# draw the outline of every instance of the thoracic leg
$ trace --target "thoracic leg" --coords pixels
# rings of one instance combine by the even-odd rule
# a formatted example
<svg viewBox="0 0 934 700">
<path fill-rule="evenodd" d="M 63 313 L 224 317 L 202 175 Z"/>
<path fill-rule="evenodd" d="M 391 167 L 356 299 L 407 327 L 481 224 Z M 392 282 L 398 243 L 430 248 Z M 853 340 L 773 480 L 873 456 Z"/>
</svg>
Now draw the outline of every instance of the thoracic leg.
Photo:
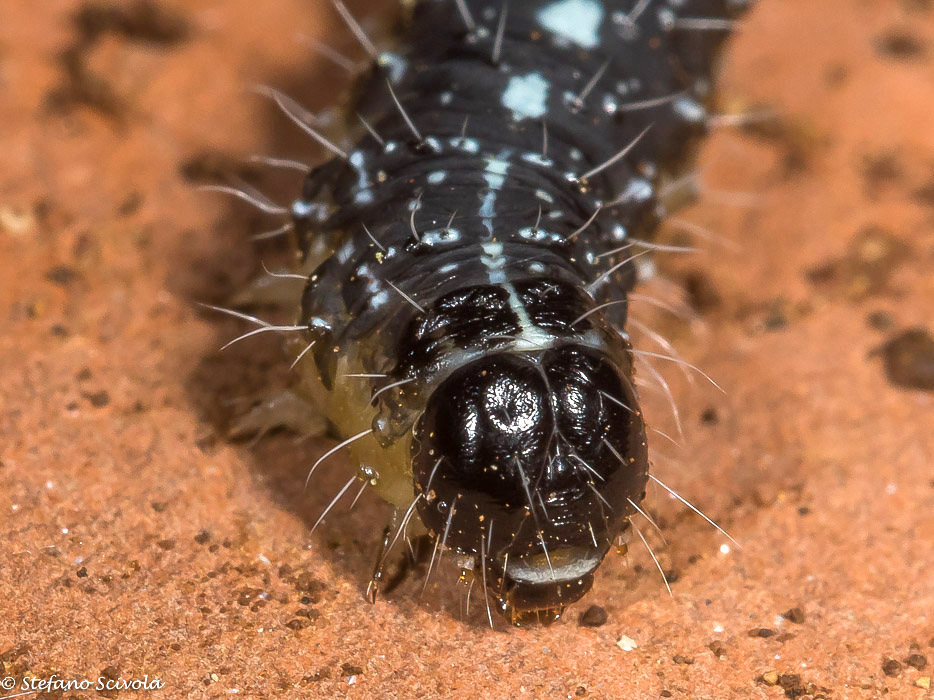
<svg viewBox="0 0 934 700">
<path fill-rule="evenodd" d="M 286 389 L 261 398 L 260 402 L 235 420 L 228 431 L 228 435 L 235 439 L 257 434 L 262 434 L 276 428 L 286 428 L 304 437 L 313 437 L 325 434 L 327 427 L 327 423 L 310 402 L 292 390 Z"/>
</svg>

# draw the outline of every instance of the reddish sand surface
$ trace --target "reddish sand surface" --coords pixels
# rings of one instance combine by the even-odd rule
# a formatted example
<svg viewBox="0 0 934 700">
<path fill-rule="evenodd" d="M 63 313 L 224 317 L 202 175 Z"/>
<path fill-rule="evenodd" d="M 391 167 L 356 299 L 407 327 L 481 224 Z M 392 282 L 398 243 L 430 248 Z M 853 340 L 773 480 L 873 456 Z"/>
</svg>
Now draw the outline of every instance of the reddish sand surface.
<svg viewBox="0 0 934 700">
<path fill-rule="evenodd" d="M 358 51 L 324 0 L 172 0 L 150 15 L 131 1 L 85 7 L 73 0 L 4 0 L 0 33 L 0 328 L 0 676 L 90 680 L 93 687 L 63 696 L 97 698 L 96 679 L 160 679 L 163 689 L 124 694 L 142 697 L 571 697 L 626 698 L 930 697 L 934 664 L 934 409 L 931 392 L 893 384 L 878 349 L 908 327 L 930 327 L 934 314 L 934 12 L 930 0 L 762 0 L 729 47 L 721 79 L 725 108 L 770 104 L 782 117 L 752 130 L 719 127 L 704 148 L 700 165 L 711 195 L 678 216 L 717 233 L 698 255 L 658 264 L 690 297 L 700 317 L 687 322 L 644 308 L 642 315 L 726 390 L 723 395 L 699 378 L 692 388 L 675 367 L 664 367 L 684 423 L 683 450 L 653 433 L 656 472 L 739 539 L 742 550 L 659 490 L 646 501 L 664 536 L 641 524 L 671 582 L 672 598 L 642 545 L 606 560 L 591 595 L 550 628 L 489 630 L 476 588 L 469 618 L 462 622 L 451 566 L 437 570 L 423 602 L 418 575 L 372 606 L 362 598 L 388 507 L 366 494 L 350 514 L 344 504 L 312 535 L 316 517 L 348 477 L 338 456 L 303 490 L 307 467 L 333 443 L 277 433 L 253 445 L 226 441 L 223 433 L 241 398 L 289 379 L 278 341 L 266 336 L 217 352 L 244 324 L 200 309 L 195 302 L 223 303 L 266 262 L 283 260 L 282 246 L 248 243 L 270 220 L 192 185 L 234 170 L 259 183 L 242 159 L 254 153 L 314 159 L 313 145 L 248 89 L 256 82 L 277 86 L 317 110 L 337 100 L 345 75 L 295 36 L 326 38 L 344 51 Z M 675 435 L 665 399 L 646 389 L 647 413 L 660 428 Z M 606 611 L 605 624 L 585 627 L 578 618 L 592 604 Z M 295 189 L 262 180 L 281 202 Z M 666 240 L 692 241 L 670 224 Z"/>
</svg>

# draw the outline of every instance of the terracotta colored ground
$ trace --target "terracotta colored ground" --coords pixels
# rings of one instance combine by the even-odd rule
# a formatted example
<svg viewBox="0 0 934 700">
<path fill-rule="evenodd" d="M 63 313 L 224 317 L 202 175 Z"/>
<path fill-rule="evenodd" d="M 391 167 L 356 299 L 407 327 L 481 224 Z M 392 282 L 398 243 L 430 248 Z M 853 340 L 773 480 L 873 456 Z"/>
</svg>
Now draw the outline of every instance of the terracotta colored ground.
<svg viewBox="0 0 934 700">
<path fill-rule="evenodd" d="M 752 208 L 721 192 L 680 216 L 708 226 L 735 245 L 702 243 L 706 252 L 666 269 L 693 290 L 703 321 L 690 324 L 647 313 L 685 355 L 726 388 L 690 387 L 668 366 L 688 438 L 683 452 L 656 436 L 657 472 L 742 540 L 743 551 L 721 549 L 726 539 L 659 492 L 649 500 L 669 544 L 643 525 L 672 581 L 672 599 L 643 549 L 607 561 L 588 600 L 551 629 L 489 631 L 476 594 L 470 623 L 460 622 L 456 598 L 416 603 L 417 579 L 373 607 L 361 599 L 386 509 L 365 496 L 350 516 L 340 510 L 312 536 L 311 525 L 346 477 L 339 459 L 303 493 L 304 471 L 332 443 L 275 435 L 252 448 L 220 438 L 234 399 L 286 378 L 276 341 L 267 336 L 218 355 L 218 347 L 245 327 L 196 309 L 194 301 L 222 302 L 265 261 L 282 257 L 276 247 L 252 248 L 245 239 L 268 223 L 248 210 L 192 189 L 191 182 L 254 152 L 302 157 L 310 145 L 246 89 L 255 82 L 272 83 L 316 108 L 332 101 L 341 73 L 292 38 L 296 31 L 354 50 L 323 1 L 175 0 L 163 6 L 181 15 L 188 33 L 143 24 L 81 35 L 71 19 L 78 1 L 5 0 L 0 32 L 0 257 L 4 261 L 0 298 L 0 646 L 3 676 L 160 678 L 166 686 L 152 697 L 619 697 L 766 698 L 821 693 L 834 698 L 923 697 L 934 670 L 934 412 L 931 393 L 893 387 L 873 351 L 905 327 L 930 324 L 934 314 L 934 10 L 926 0 L 830 2 L 763 0 L 731 47 L 722 81 L 727 104 L 768 103 L 785 115 L 766 135 L 720 130 L 705 149 L 702 168 L 712 189 L 756 192 Z M 606 609 L 607 623 L 591 629 L 576 622 L 589 603 Z M 664 401 L 649 396 L 649 414 L 670 433 Z M 616 644 L 624 635 L 639 646 L 627 651 Z"/>
</svg>

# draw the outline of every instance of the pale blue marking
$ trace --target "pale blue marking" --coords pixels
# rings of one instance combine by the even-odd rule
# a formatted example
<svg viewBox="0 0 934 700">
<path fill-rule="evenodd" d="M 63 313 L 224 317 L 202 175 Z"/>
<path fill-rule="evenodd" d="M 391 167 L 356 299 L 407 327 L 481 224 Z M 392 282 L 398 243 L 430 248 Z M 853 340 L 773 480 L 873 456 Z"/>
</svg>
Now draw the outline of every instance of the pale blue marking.
<svg viewBox="0 0 934 700">
<path fill-rule="evenodd" d="M 298 218 L 302 218 L 307 216 L 313 211 L 313 205 L 302 200 L 295 200 L 292 205 L 292 214 Z"/>
<path fill-rule="evenodd" d="M 354 198 L 356 203 L 361 204 L 367 204 L 373 202 L 373 195 L 370 189 L 370 184 L 367 178 L 367 174 L 365 158 L 364 154 L 360 151 L 355 151 L 350 156 L 349 161 L 356 171 L 357 177 L 357 184 L 358 190 Z"/>
<path fill-rule="evenodd" d="M 390 79 L 393 84 L 397 83 L 404 77 L 408 67 L 408 62 L 401 56 L 392 52 L 387 51 L 381 53 L 378 58 L 379 65 L 388 71 Z"/>
<path fill-rule="evenodd" d="M 502 243 L 496 242 L 485 242 L 480 245 L 484 253 L 481 257 L 482 262 L 488 270 L 488 277 L 490 284 L 497 285 L 506 282 L 506 275 L 503 269 L 505 265 L 505 260 L 502 256 L 503 251 L 503 247 Z"/>
<path fill-rule="evenodd" d="M 598 0 L 559 0 L 539 10 L 536 14 L 539 24 L 554 34 L 589 50 L 595 49 L 599 45 L 600 39 L 600 29 L 604 19 L 605 11 L 602 3 Z"/>
<path fill-rule="evenodd" d="M 505 181 L 505 176 L 509 167 L 509 162 L 498 158 L 490 158 L 485 170 L 484 177 L 491 189 L 501 189 Z"/>
<path fill-rule="evenodd" d="M 502 97 L 501 102 L 503 106 L 512 111 L 514 120 L 518 121 L 528 118 L 539 119 L 547 113 L 547 102 L 550 85 L 539 73 L 528 73 L 530 74 L 512 76 Z"/>
</svg>

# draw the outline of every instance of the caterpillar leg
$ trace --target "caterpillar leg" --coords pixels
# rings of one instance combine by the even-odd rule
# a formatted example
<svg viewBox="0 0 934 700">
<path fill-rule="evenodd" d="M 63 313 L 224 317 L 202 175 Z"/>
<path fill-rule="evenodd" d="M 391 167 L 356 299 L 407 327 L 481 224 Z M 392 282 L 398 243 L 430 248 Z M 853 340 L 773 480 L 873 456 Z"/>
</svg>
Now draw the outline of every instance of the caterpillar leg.
<svg viewBox="0 0 934 700">
<path fill-rule="evenodd" d="M 398 509 L 394 509 L 391 522 L 385 526 L 381 545 L 376 560 L 373 573 L 367 587 L 365 595 L 366 599 L 369 603 L 374 604 L 377 600 L 384 575 L 384 567 L 387 556 L 391 546 L 391 542 L 393 538 L 393 532 L 397 529 L 400 516 Z"/>
<path fill-rule="evenodd" d="M 306 276 L 297 274 L 285 273 L 277 273 L 265 271 L 253 279 L 230 300 L 230 305 L 235 308 L 239 308 L 259 306 L 279 306 L 285 308 L 294 308 L 300 299 L 305 282 Z"/>
<path fill-rule="evenodd" d="M 327 423 L 310 402 L 292 390 L 286 389 L 262 397 L 260 402 L 234 420 L 228 432 L 228 437 L 235 439 L 264 434 L 275 428 L 285 428 L 305 437 L 314 437 L 324 434 L 327 428 Z"/>
<path fill-rule="evenodd" d="M 700 200 L 702 189 L 702 183 L 698 172 L 689 172 L 668 183 L 659 190 L 659 201 L 667 213 L 672 213 L 688 207 Z"/>
</svg>

